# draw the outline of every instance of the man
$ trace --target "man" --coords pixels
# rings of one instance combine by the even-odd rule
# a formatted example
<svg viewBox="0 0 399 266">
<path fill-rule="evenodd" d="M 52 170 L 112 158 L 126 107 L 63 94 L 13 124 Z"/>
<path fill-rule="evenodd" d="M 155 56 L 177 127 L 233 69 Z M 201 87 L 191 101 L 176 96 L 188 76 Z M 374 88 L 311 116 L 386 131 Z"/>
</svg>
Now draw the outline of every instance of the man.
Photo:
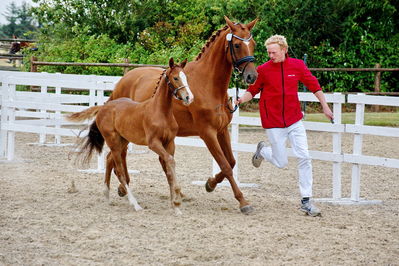
<svg viewBox="0 0 399 266">
<path fill-rule="evenodd" d="M 313 92 L 320 102 L 326 117 L 333 121 L 333 114 L 326 101 L 323 93 L 318 81 L 310 72 L 302 60 L 291 58 L 288 55 L 288 45 L 285 37 L 280 35 L 275 35 L 267 39 L 265 43 L 270 60 L 257 68 L 258 74 L 257 81 L 252 85 L 248 89 L 244 95 L 236 101 L 236 104 L 247 102 L 260 92 L 259 109 L 263 128 L 265 128 L 271 146 L 267 146 L 264 141 L 259 142 L 255 153 L 252 159 L 252 164 L 258 168 L 263 160 L 267 160 L 277 167 L 282 168 L 286 166 L 288 161 L 286 142 L 289 138 L 294 153 L 298 160 L 299 187 L 302 198 L 300 210 L 311 216 L 319 216 L 322 212 L 309 200 L 312 196 L 312 183 L 313 181 L 311 160 L 309 155 L 306 132 L 302 122 L 303 115 L 298 97 L 298 80 L 306 85 L 309 90 Z"/>
</svg>

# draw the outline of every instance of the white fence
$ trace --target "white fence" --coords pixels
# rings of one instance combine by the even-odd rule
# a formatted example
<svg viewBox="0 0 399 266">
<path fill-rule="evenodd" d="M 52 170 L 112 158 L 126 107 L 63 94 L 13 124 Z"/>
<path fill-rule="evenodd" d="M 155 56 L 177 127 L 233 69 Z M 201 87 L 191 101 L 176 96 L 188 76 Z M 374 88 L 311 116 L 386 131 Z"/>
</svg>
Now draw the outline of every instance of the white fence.
<svg viewBox="0 0 399 266">
<path fill-rule="evenodd" d="M 14 159 L 15 132 L 27 132 L 39 134 L 39 143 L 46 143 L 47 134 L 54 136 L 54 144 L 61 144 L 61 136 L 77 136 L 80 131 L 81 125 L 67 121 L 63 118 L 63 114 L 80 111 L 90 106 L 103 103 L 108 99 L 104 95 L 104 91 L 111 91 L 120 77 L 38 73 L 0 71 L 0 80 L 2 84 L 0 96 L 1 114 L 1 131 L 0 158 Z M 366 156 L 362 155 L 362 136 L 366 134 L 381 136 L 399 137 L 399 128 L 364 126 L 364 105 L 369 104 L 399 106 L 399 97 L 355 95 L 349 95 L 347 102 L 356 103 L 356 121 L 354 125 L 341 123 L 342 111 L 342 104 L 346 102 L 345 95 L 338 93 L 326 94 L 326 101 L 332 104 L 336 124 L 311 122 L 304 122 L 306 129 L 312 131 L 330 132 L 333 137 L 332 151 L 309 151 L 313 159 L 333 162 L 332 183 L 332 198 L 318 200 L 344 204 L 359 203 L 373 203 L 377 201 L 367 201 L 360 198 L 360 173 L 361 165 L 375 165 L 384 167 L 399 168 L 399 159 Z M 240 116 L 239 110 L 234 113 L 231 129 L 232 148 L 237 159 L 237 152 L 253 152 L 256 148 L 256 144 L 239 143 L 239 125 L 261 126 L 260 119 Z M 352 177 L 351 198 L 342 198 L 341 175 L 343 162 L 353 164 Z M 341 133 L 354 133 L 354 139 L 353 154 L 346 154 L 342 152 Z M 179 137 L 175 139 L 177 145 L 205 147 L 203 140 L 196 138 L 183 138 Z M 318 101 L 312 93 L 299 93 L 300 100 L 309 102 Z M 34 86 L 38 92 L 28 91 L 18 91 L 18 86 Z M 86 91 L 86 95 L 70 94 L 73 89 Z M 104 168 L 104 157 L 99 157 L 98 166 L 100 170 Z M 238 167 L 234 167 L 234 174 L 238 184 Z M 213 172 L 218 171 L 218 166 L 214 163 Z M 234 96 L 236 90 L 230 90 L 229 94 Z M 288 156 L 294 156 L 290 148 Z M 239 91 L 240 96 L 245 91 Z"/>
</svg>

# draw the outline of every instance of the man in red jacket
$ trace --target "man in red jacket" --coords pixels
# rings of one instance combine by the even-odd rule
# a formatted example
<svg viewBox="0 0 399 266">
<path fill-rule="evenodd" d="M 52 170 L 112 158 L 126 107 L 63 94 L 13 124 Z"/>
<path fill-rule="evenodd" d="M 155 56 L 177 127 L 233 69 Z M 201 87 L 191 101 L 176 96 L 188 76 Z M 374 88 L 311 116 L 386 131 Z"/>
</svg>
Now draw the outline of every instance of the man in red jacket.
<svg viewBox="0 0 399 266">
<path fill-rule="evenodd" d="M 267 39 L 265 43 L 270 60 L 257 67 L 258 77 L 255 83 L 249 87 L 245 94 L 235 102 L 238 104 L 247 102 L 260 92 L 259 109 L 263 128 L 265 128 L 271 146 L 267 146 L 264 141 L 259 142 L 255 154 L 253 155 L 252 162 L 255 167 L 259 167 L 263 160 L 267 160 L 279 168 L 283 168 L 287 165 L 288 161 L 286 146 L 287 139 L 289 139 L 293 151 L 298 160 L 299 187 L 302 199 L 300 209 L 309 215 L 313 216 L 317 216 L 321 214 L 320 210 L 310 201 L 312 194 L 312 184 L 313 180 L 311 159 L 309 155 L 306 132 L 302 122 L 303 115 L 298 97 L 298 81 L 302 82 L 317 97 L 321 104 L 326 117 L 333 121 L 333 114 L 326 101 L 323 93 L 318 81 L 310 72 L 302 60 L 287 57 L 288 45 L 285 37 L 280 35 L 275 35 Z"/>
</svg>

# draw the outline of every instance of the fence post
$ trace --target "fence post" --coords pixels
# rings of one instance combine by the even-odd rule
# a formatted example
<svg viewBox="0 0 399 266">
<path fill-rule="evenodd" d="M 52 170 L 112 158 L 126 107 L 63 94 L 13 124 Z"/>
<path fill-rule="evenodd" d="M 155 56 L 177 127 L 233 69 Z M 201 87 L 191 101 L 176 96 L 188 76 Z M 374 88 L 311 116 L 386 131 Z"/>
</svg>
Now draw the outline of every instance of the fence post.
<svg viewBox="0 0 399 266">
<path fill-rule="evenodd" d="M 342 185 L 341 180 L 342 178 L 341 174 L 342 170 L 342 163 L 338 162 L 333 162 L 333 200 L 338 200 L 342 198 Z M 342 154 L 342 133 L 333 133 L 333 153 L 336 154 Z M 333 107 L 334 119 L 336 124 L 341 124 L 342 122 L 342 103 L 333 103 Z M 339 95 L 340 97 L 341 93 L 334 93 L 334 95 Z"/>
<path fill-rule="evenodd" d="M 129 68 L 128 67 L 124 67 L 124 76 L 129 70 Z M 125 58 L 124 61 L 127 65 L 130 61 L 128 58 Z"/>
<path fill-rule="evenodd" d="M 57 121 L 55 127 L 55 128 L 59 129 L 61 128 L 61 124 L 60 120 L 62 119 L 61 112 L 59 111 L 55 111 L 55 120 Z M 61 97 L 61 87 L 59 86 L 58 85 L 55 89 L 55 93 L 57 96 L 57 104 L 62 104 Z M 54 143 L 57 145 L 61 145 L 61 135 L 55 135 L 54 138 Z"/>
<path fill-rule="evenodd" d="M 30 63 L 31 61 L 30 72 L 38 72 L 37 69 L 37 64 L 36 66 L 34 62 L 37 61 L 37 57 L 35 56 L 31 56 Z"/>
<path fill-rule="evenodd" d="M 8 125 L 8 115 L 9 109 L 5 103 L 5 102 L 9 100 L 9 93 L 10 95 L 8 80 L 6 83 L 3 79 L 2 82 L 2 99 L 1 110 L 0 131 L 0 157 L 5 158 L 7 157 L 7 143 L 8 143 L 7 139 L 8 133 L 8 129 L 2 128 L 6 125 Z"/>
<path fill-rule="evenodd" d="M 40 133 L 39 136 L 39 146 L 40 144 L 44 145 L 46 142 L 46 133 L 44 129 L 43 133 Z M 46 86 L 41 86 L 40 92 L 43 96 L 43 98 L 45 98 L 47 93 L 48 93 L 48 87 Z M 47 111 L 46 109 L 42 109 L 41 108 L 40 113 L 47 113 Z M 46 118 L 42 118 L 41 120 L 46 120 Z"/>
<path fill-rule="evenodd" d="M 352 172 L 351 195 L 351 200 L 354 201 L 359 202 L 360 200 L 360 179 L 361 165 L 355 162 L 352 166 Z M 354 136 L 353 151 L 353 155 L 361 155 L 362 153 L 362 147 L 363 135 L 360 133 L 355 133 Z M 365 104 L 363 103 L 357 103 L 356 106 L 356 112 L 355 125 L 364 125 L 364 118 Z M 365 95 L 361 93 L 360 93 L 357 95 Z"/>
<path fill-rule="evenodd" d="M 12 131 L 8 130 L 7 133 L 7 160 L 11 161 L 12 160 L 14 159 L 15 149 L 15 131 Z M 15 114 L 16 108 L 14 107 L 9 107 L 8 110 L 8 119 L 7 123 L 10 125 L 15 123 Z M 13 85 L 9 85 L 10 91 L 9 89 L 8 99 L 9 101 L 13 101 L 15 100 L 16 92 L 16 84 L 11 84 Z"/>
<path fill-rule="evenodd" d="M 374 86 L 374 92 L 380 92 L 381 78 L 381 72 L 379 71 L 375 73 Z M 372 110 L 375 112 L 379 112 L 380 108 L 381 107 L 377 105 L 373 105 Z M 375 65 L 375 68 L 380 68 L 381 66 L 380 62 Z"/>
</svg>

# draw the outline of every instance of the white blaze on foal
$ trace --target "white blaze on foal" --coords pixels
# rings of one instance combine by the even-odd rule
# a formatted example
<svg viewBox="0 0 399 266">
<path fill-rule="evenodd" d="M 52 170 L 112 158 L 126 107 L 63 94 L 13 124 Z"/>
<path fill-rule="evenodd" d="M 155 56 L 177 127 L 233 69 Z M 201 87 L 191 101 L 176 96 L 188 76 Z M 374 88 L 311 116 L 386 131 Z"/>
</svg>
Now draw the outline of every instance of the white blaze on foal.
<svg viewBox="0 0 399 266">
<path fill-rule="evenodd" d="M 192 93 L 187 81 L 187 78 L 184 72 L 182 71 L 180 71 L 179 74 L 179 76 L 182 81 L 182 82 L 186 89 L 188 94 L 189 94 L 189 103 L 187 104 L 191 104 L 192 103 L 194 99 L 194 95 Z"/>
</svg>

